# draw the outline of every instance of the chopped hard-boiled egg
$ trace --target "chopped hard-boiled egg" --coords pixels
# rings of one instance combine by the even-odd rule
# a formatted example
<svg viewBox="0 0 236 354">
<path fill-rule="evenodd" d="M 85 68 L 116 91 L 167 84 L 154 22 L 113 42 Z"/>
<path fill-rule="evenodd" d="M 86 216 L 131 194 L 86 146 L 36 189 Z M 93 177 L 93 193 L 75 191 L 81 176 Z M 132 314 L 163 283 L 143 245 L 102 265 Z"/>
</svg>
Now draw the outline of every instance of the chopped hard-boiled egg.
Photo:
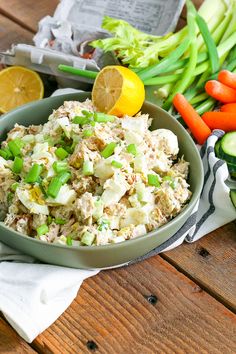
<svg viewBox="0 0 236 354">
<path fill-rule="evenodd" d="M 59 192 L 56 198 L 47 197 L 46 202 L 50 205 L 67 205 L 73 202 L 76 198 L 76 194 L 75 190 L 72 189 L 67 185 L 66 184 L 61 187 Z"/>
<path fill-rule="evenodd" d="M 37 214 L 49 215 L 49 210 L 47 205 L 45 204 L 40 204 L 38 203 L 35 195 L 32 195 L 31 190 L 29 190 L 21 188 L 17 188 L 16 191 L 17 196 L 23 205 L 28 209 L 30 213 Z"/>
<path fill-rule="evenodd" d="M 68 139 L 69 137 L 70 139 L 71 130 L 72 132 L 72 127 L 68 118 L 66 117 L 62 117 L 64 118 L 59 118 L 57 121 L 57 122 L 61 128 L 62 128 L 64 132 Z"/>
<path fill-rule="evenodd" d="M 132 131 L 137 133 L 142 136 L 144 135 L 147 129 L 147 123 L 144 119 L 140 120 L 140 117 L 124 117 L 122 120 L 122 128 L 123 128 L 128 131 Z"/>
<path fill-rule="evenodd" d="M 114 174 L 114 177 L 106 181 L 104 185 L 104 191 L 101 197 L 102 200 L 105 206 L 108 206 L 115 203 L 118 203 L 121 198 L 126 192 L 128 190 L 129 186 L 124 176 L 118 172 Z"/>
<path fill-rule="evenodd" d="M 149 214 L 147 210 L 143 207 L 139 207 L 139 208 L 128 208 L 124 219 L 121 219 L 121 227 L 125 227 L 131 224 L 135 225 L 144 224 L 148 224 L 149 220 Z"/>
</svg>

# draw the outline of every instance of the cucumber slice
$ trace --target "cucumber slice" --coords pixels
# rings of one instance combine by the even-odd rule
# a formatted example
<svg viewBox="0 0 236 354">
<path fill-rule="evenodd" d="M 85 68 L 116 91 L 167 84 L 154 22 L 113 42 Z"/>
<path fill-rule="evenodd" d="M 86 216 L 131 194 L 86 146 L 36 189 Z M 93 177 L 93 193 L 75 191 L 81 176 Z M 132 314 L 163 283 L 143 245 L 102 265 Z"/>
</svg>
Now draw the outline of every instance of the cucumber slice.
<svg viewBox="0 0 236 354">
<path fill-rule="evenodd" d="M 227 162 L 228 169 L 230 173 L 236 173 L 236 164 L 228 163 Z"/>
<path fill-rule="evenodd" d="M 220 158 L 220 150 L 221 142 L 222 141 L 218 140 L 215 145 L 215 153 L 216 157 Z"/>
<path fill-rule="evenodd" d="M 235 179 L 236 179 L 236 172 L 232 172 L 231 175 L 232 178 Z"/>
<path fill-rule="evenodd" d="M 236 190 L 231 190 L 230 193 L 230 197 L 233 204 L 236 209 Z"/>
<path fill-rule="evenodd" d="M 233 163 L 231 164 L 236 164 L 236 131 L 232 132 L 230 132 L 225 134 L 222 139 L 221 142 L 221 144 L 219 148 L 219 153 L 221 157 L 222 158 L 226 160 L 226 162 Z"/>
</svg>

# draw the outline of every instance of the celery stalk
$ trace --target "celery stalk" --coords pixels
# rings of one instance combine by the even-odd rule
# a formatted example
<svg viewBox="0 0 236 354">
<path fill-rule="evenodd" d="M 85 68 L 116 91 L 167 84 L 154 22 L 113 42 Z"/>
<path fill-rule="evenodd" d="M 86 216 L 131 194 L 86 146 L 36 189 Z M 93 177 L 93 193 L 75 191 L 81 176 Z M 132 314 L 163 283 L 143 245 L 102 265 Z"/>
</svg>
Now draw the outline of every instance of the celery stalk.
<svg viewBox="0 0 236 354">
<path fill-rule="evenodd" d="M 212 110 L 214 106 L 216 101 L 214 99 L 210 97 L 199 106 L 194 109 L 199 113 L 197 114 L 200 114 L 201 115 L 206 112 Z"/>
<path fill-rule="evenodd" d="M 147 86 L 152 86 L 165 84 L 172 83 L 176 82 L 179 78 L 181 76 L 178 74 L 171 74 L 173 75 L 159 76 L 152 78 L 144 80 L 143 81 L 144 85 Z"/>
<path fill-rule="evenodd" d="M 191 99 L 190 102 L 192 105 L 196 104 L 205 100 L 210 97 L 208 95 L 207 93 L 202 93 L 198 95 Z"/>
<path fill-rule="evenodd" d="M 205 0 L 200 7 L 198 11 L 199 15 L 203 17 L 205 20 L 205 21 L 209 22 L 209 20 L 213 17 L 218 17 L 214 15 L 219 15 L 219 13 L 224 13 L 226 10 L 226 5 L 224 1 L 220 0 L 213 0 L 215 1 L 209 0 Z"/>
<path fill-rule="evenodd" d="M 236 4 L 233 0 L 233 2 L 230 2 L 232 7 L 231 8 L 232 17 L 230 23 L 229 21 L 229 25 L 226 30 L 220 42 L 221 43 L 222 43 L 227 39 L 235 32 L 236 32 Z"/>
<path fill-rule="evenodd" d="M 196 29 L 197 31 L 196 22 L 196 15 L 195 17 L 196 12 L 195 8 L 192 3 L 188 0 L 186 1 L 187 9 L 187 19 L 189 35 L 191 42 L 189 52 L 190 50 L 189 61 L 186 68 L 186 69 L 183 74 L 180 81 L 178 81 L 176 85 L 174 87 L 171 94 L 165 102 L 163 106 L 162 107 L 167 110 L 171 107 L 172 101 L 174 97 L 177 92 L 182 93 L 184 92 L 190 83 L 192 79 L 192 73 L 196 67 L 197 63 L 198 51 L 196 43 Z"/>
<path fill-rule="evenodd" d="M 224 12 L 220 12 L 219 14 L 215 16 L 209 21 L 208 22 L 206 21 L 208 24 L 209 31 L 212 32 L 210 33 L 214 32 L 221 21 L 223 21 L 224 16 Z M 197 39 L 197 46 L 198 50 L 204 45 L 204 41 L 201 35 L 199 35 Z M 203 16 L 202 16 L 203 18 L 205 17 Z M 219 15 L 220 13 L 220 17 Z"/>
<path fill-rule="evenodd" d="M 224 34 L 230 23 L 232 19 L 232 15 L 231 11 L 228 10 L 226 14 L 225 13 L 225 18 L 223 20 L 215 30 L 212 34 L 212 37 L 215 43 L 218 44 L 223 37 Z"/>
<path fill-rule="evenodd" d="M 196 17 L 197 24 L 198 26 L 205 43 L 208 52 L 210 68 L 211 69 L 211 73 L 214 73 L 218 71 L 220 67 L 219 57 L 218 56 L 218 52 L 214 41 L 212 37 L 207 24 L 203 18 L 197 14 Z"/>
</svg>

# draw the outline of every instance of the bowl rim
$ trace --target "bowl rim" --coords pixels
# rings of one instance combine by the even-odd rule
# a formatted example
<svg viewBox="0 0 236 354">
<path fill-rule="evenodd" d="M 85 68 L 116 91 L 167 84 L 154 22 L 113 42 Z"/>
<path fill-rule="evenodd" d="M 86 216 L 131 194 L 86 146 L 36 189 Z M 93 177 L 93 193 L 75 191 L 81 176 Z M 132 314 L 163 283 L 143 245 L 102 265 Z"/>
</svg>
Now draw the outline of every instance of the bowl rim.
<svg viewBox="0 0 236 354">
<path fill-rule="evenodd" d="M 185 136 L 185 138 L 189 140 L 192 145 L 192 148 L 195 154 L 198 156 L 199 162 L 200 172 L 198 169 L 199 179 L 199 185 L 198 190 L 193 193 L 189 202 L 189 203 L 184 206 L 182 211 L 175 217 L 162 226 L 135 238 L 127 240 L 117 243 L 112 243 L 104 245 L 94 246 L 72 246 L 68 247 L 67 245 L 59 244 L 47 243 L 43 241 L 29 236 L 21 233 L 5 225 L 4 222 L 0 221 L 0 228 L 5 229 L 10 232 L 25 239 L 26 237 L 28 242 L 39 243 L 40 245 L 49 247 L 74 250 L 78 250 L 82 252 L 96 252 L 103 251 L 109 249 L 117 250 L 124 247 L 124 245 L 141 242 L 148 237 L 155 237 L 159 230 L 168 231 L 172 226 L 174 224 L 188 213 L 189 209 L 193 209 L 197 203 L 200 197 L 204 179 L 204 175 L 203 166 L 199 152 L 195 144 L 190 135 L 180 123 L 169 113 L 157 105 L 156 105 L 149 101 L 145 100 L 143 104 L 147 104 L 153 108 L 161 111 L 165 114 L 169 116 L 180 128 Z M 33 106 L 38 103 L 44 101 L 48 101 L 52 98 L 58 96 L 51 96 L 40 100 L 28 103 L 2 115 L 0 122 L 0 124 L 8 118 L 8 114 L 12 114 L 14 112 L 18 112 L 25 109 L 25 108 Z M 89 96 L 90 92 L 75 92 L 71 93 L 66 93 L 59 96 L 67 97 L 69 97 L 74 94 L 86 94 Z"/>
</svg>

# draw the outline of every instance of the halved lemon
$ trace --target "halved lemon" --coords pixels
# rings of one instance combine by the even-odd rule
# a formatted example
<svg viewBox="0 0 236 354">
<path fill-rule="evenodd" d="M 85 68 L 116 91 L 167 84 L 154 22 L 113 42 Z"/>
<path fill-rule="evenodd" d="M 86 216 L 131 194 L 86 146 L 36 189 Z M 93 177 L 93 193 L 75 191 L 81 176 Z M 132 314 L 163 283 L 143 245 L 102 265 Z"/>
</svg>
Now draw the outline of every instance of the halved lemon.
<svg viewBox="0 0 236 354">
<path fill-rule="evenodd" d="M 103 68 L 97 76 L 92 91 L 92 102 L 99 111 L 121 117 L 125 114 L 132 116 L 138 112 L 142 106 L 145 98 L 145 91 L 143 83 L 135 73 L 126 67 L 118 66 L 108 66 Z"/>
<path fill-rule="evenodd" d="M 37 100 L 43 98 L 44 90 L 43 83 L 39 75 L 35 72 L 26 68 L 18 66 L 13 66 L 0 71 L 0 110 L 3 114 L 17 107 L 32 101 Z"/>
</svg>

